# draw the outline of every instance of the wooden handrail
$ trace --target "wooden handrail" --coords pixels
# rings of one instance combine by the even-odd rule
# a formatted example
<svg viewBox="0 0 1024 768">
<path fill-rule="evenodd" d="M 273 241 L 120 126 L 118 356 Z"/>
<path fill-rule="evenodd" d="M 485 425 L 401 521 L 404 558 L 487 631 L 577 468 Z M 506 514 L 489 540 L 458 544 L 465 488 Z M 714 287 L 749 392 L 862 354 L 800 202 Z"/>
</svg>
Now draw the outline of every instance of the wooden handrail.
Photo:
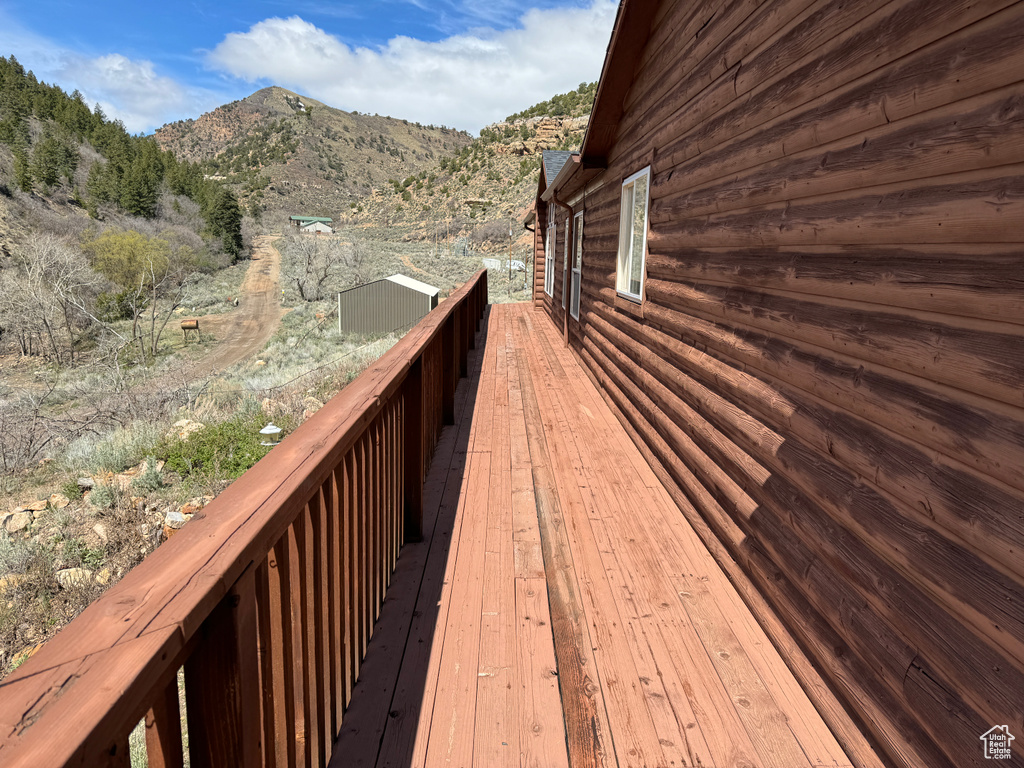
<svg viewBox="0 0 1024 768">
<path fill-rule="evenodd" d="M 381 358 L 201 512 L 194 520 L 94 603 L 0 685 L 0 764 L 7 766 L 129 765 L 128 734 L 145 717 L 149 766 L 180 766 L 183 760 L 176 674 L 184 667 L 191 766 L 326 765 L 402 543 L 420 536 L 423 479 L 443 424 L 453 420 L 455 383 L 467 370 L 467 356 L 487 303 L 486 271 L 481 271 L 428 315 Z"/>
</svg>

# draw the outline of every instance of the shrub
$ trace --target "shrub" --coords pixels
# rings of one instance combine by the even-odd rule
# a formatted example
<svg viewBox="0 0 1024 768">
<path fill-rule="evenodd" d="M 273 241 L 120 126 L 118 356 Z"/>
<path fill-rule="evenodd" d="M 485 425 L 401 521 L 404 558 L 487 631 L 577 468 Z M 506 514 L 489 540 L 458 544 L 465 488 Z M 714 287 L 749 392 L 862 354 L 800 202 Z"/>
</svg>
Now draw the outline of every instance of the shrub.
<svg viewBox="0 0 1024 768">
<path fill-rule="evenodd" d="M 208 426 L 200 432 L 193 433 L 186 442 L 174 436 L 164 441 L 156 452 L 166 460 L 166 467 L 182 475 L 218 476 L 234 479 L 240 476 L 266 454 L 269 448 L 260 445 L 261 437 L 258 432 L 265 424 L 265 418 L 257 412 L 233 417 L 226 421 Z M 283 424 L 286 429 L 290 426 Z"/>
<path fill-rule="evenodd" d="M 69 499 L 72 500 L 80 499 L 82 497 L 83 493 L 81 488 L 75 480 L 71 480 L 61 485 L 61 493 Z"/>
<path fill-rule="evenodd" d="M 162 487 L 163 483 L 162 473 L 157 468 L 157 459 L 153 456 L 146 457 L 146 467 L 144 471 L 132 481 L 132 487 L 137 490 L 145 492 L 152 492 L 157 490 Z"/>
<path fill-rule="evenodd" d="M 107 509 L 113 507 L 116 501 L 116 496 L 113 488 L 106 484 L 99 484 L 90 491 L 89 497 L 89 501 L 92 505 L 102 509 Z"/>
</svg>

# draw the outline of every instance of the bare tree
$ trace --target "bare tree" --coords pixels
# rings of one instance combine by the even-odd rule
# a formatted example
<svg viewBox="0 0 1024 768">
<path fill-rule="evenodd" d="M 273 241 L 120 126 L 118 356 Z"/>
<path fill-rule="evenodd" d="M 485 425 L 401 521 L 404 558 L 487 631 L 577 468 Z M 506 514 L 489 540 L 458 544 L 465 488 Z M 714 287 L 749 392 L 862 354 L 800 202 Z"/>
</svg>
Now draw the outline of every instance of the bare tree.
<svg viewBox="0 0 1024 768">
<path fill-rule="evenodd" d="M 74 363 L 76 344 L 94 321 L 88 308 L 94 301 L 103 283 L 103 279 L 90 268 L 84 255 L 65 241 L 53 235 L 37 235 L 17 254 L 15 267 L 0 274 L 0 324 L 16 337 L 23 354 L 44 354 L 58 364 Z"/>
<path fill-rule="evenodd" d="M 297 273 L 293 278 L 304 301 L 317 301 L 323 298 L 325 286 L 332 277 L 336 275 L 340 267 L 345 264 L 346 249 L 345 244 L 335 239 L 309 235 L 299 235 L 292 238 L 288 248 L 297 258 L 298 265 Z"/>
</svg>

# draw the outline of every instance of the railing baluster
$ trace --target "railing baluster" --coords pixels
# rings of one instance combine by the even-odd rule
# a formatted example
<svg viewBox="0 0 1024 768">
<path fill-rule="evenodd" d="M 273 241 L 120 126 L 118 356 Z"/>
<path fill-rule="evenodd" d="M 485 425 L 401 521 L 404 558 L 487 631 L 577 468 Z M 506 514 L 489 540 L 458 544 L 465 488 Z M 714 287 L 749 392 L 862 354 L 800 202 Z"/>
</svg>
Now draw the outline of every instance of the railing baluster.
<svg viewBox="0 0 1024 768">
<path fill-rule="evenodd" d="M 314 541 L 311 510 L 307 504 L 302 511 L 294 526 L 297 536 L 300 590 L 298 598 L 301 606 L 301 647 L 300 670 L 303 675 L 304 695 L 302 700 L 305 719 L 305 732 L 306 766 L 319 766 L 319 723 L 317 697 L 316 632 L 315 616 L 316 612 L 314 558 Z"/>
<path fill-rule="evenodd" d="M 200 644 L 185 663 L 186 694 L 188 706 L 189 754 L 192 768 L 218 768 L 222 766 L 257 766 L 262 763 L 259 736 L 259 706 L 255 578 L 255 568 L 250 566 L 202 625 Z"/>
<path fill-rule="evenodd" d="M 358 457 L 357 492 L 359 503 L 358 527 L 360 540 L 360 590 L 361 636 L 360 662 L 366 651 L 372 627 L 370 602 L 372 591 L 370 557 L 370 528 L 369 523 L 370 513 L 368 472 L 369 436 L 365 432 L 360 442 Z"/>
<path fill-rule="evenodd" d="M 307 754 L 307 738 L 308 722 L 306 705 L 306 681 L 304 667 L 304 644 L 302 562 L 300 539 L 301 521 L 296 521 L 289 527 L 285 537 L 286 555 L 282 560 L 283 570 L 287 591 L 284 596 L 286 603 L 284 614 L 286 618 L 285 635 L 285 661 L 287 672 L 288 690 L 287 700 L 289 721 L 292 725 L 293 748 L 288 765 L 299 767 L 308 765 Z"/>
<path fill-rule="evenodd" d="M 456 313 L 452 313 L 443 323 L 440 330 L 441 343 L 442 415 L 442 424 L 451 425 L 455 423 L 455 391 L 457 382 L 456 369 L 456 342 L 457 328 Z"/>
<path fill-rule="evenodd" d="M 404 441 L 405 453 L 404 459 L 405 467 L 404 485 L 405 489 L 404 512 L 407 541 L 421 541 L 423 533 L 423 460 L 422 455 L 423 433 L 423 364 L 421 358 L 413 364 L 406 379 L 404 399 L 405 407 Z"/>
<path fill-rule="evenodd" d="M 383 538 L 383 485 L 382 478 L 383 474 L 382 449 L 382 417 L 378 416 L 371 429 L 373 444 L 373 481 L 372 485 L 374 545 L 374 605 L 373 615 L 374 625 L 379 617 L 380 609 L 382 602 L 384 585 L 383 574 L 384 569 L 383 556 L 384 551 Z"/>
<path fill-rule="evenodd" d="M 281 595 L 276 548 L 271 548 L 264 562 L 256 571 L 257 619 L 261 673 L 263 746 L 263 764 L 268 768 L 287 765 L 287 732 L 285 715 L 284 668 L 281 604 Z"/>
<path fill-rule="evenodd" d="M 313 617 L 312 652 L 313 662 L 311 671 L 315 677 L 315 685 L 312 687 L 319 738 L 318 748 L 320 757 L 319 764 L 325 766 L 333 741 L 330 735 L 329 671 L 328 608 L 327 598 L 328 594 L 326 565 L 327 561 L 326 520 L 326 508 L 322 485 L 317 490 L 308 506 L 310 517 L 312 538 L 310 548 L 313 562 L 312 577 L 312 611 Z"/>
<path fill-rule="evenodd" d="M 345 639 L 345 708 L 351 700 L 353 683 L 358 672 L 359 623 L 358 616 L 358 599 L 357 540 L 355 518 L 356 508 L 354 486 L 354 451 L 350 450 L 345 456 L 343 462 L 343 486 L 342 490 L 343 508 L 344 561 Z"/>
<path fill-rule="evenodd" d="M 174 675 L 166 686 L 158 692 L 155 700 L 145 718 L 147 759 L 149 768 L 183 768 L 183 752 L 177 675 Z"/>
<path fill-rule="evenodd" d="M 343 559 L 342 554 L 343 541 L 342 534 L 341 505 L 339 491 L 339 471 L 336 467 L 331 473 L 326 484 L 327 491 L 325 500 L 326 520 L 326 538 L 328 545 L 328 623 L 330 675 L 330 732 L 332 740 L 337 737 L 340 730 L 344 705 L 344 624 L 342 591 L 344 580 L 342 568 Z"/>
<path fill-rule="evenodd" d="M 469 343 L 471 335 L 470 316 L 469 308 L 467 303 L 464 303 L 455 311 L 459 318 L 459 377 L 463 378 L 468 376 L 468 357 Z"/>
</svg>

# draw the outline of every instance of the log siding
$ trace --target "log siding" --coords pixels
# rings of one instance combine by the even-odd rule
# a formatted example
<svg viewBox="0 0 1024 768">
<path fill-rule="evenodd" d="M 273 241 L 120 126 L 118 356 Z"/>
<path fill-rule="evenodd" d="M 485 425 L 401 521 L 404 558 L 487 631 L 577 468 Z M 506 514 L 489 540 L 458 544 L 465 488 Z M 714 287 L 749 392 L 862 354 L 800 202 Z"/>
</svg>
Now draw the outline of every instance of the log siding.
<svg viewBox="0 0 1024 768">
<path fill-rule="evenodd" d="M 565 179 L 554 193 L 584 213 L 580 318 L 567 320 L 562 305 L 562 258 L 555 258 L 555 295 L 536 301 L 564 335 L 642 452 L 674 490 L 677 503 L 713 552 L 737 562 L 894 766 L 948 768 L 984 764 L 979 737 L 998 722 L 1024 739 L 1024 234 L 1024 1 L 808 0 L 624 1 L 581 157 L 602 172 Z M 650 164 L 649 227 L 643 302 L 625 302 L 616 293 L 621 181 Z M 568 211 L 558 209 L 559 255 Z M 547 205 L 538 200 L 538 231 Z"/>
</svg>

